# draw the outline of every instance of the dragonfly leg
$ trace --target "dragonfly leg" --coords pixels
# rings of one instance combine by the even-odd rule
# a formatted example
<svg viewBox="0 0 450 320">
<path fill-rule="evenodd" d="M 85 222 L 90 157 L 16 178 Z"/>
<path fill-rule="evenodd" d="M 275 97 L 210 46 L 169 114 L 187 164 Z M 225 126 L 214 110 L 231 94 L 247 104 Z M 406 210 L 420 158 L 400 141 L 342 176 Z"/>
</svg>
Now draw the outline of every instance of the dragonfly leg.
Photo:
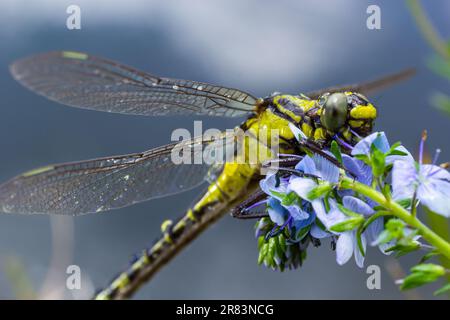
<svg viewBox="0 0 450 320">
<path fill-rule="evenodd" d="M 322 146 L 309 139 L 303 139 L 303 140 L 299 142 L 300 147 L 305 149 L 313 153 L 317 154 L 321 156 L 330 162 L 334 165 L 348 173 L 352 178 L 356 178 L 356 174 L 355 174 L 350 170 L 346 168 L 336 159 L 324 151 Z"/>
<path fill-rule="evenodd" d="M 164 239 L 168 244 L 173 243 L 173 229 L 174 225 L 172 220 L 165 220 L 161 225 L 161 231 Z"/>
<path fill-rule="evenodd" d="M 250 212 L 251 209 L 261 204 L 266 200 L 267 196 L 262 190 L 258 189 L 256 192 L 252 193 L 249 197 L 240 204 L 234 208 L 231 212 L 232 217 L 239 219 L 256 219 L 269 216 L 266 212 L 260 213 L 262 212 Z"/>
<path fill-rule="evenodd" d="M 303 157 L 293 156 L 292 157 L 288 157 L 282 158 L 271 159 L 262 163 L 262 167 L 265 168 L 270 168 L 275 166 L 281 168 L 294 167 L 302 158 Z"/>
</svg>

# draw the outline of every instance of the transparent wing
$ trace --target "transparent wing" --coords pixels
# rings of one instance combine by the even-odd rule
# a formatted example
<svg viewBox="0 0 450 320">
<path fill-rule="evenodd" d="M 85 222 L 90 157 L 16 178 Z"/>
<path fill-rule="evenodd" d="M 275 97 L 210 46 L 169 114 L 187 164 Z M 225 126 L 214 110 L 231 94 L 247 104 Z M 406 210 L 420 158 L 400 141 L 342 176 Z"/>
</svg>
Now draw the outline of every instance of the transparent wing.
<svg viewBox="0 0 450 320">
<path fill-rule="evenodd" d="M 359 92 L 368 95 L 372 94 L 384 88 L 394 84 L 398 82 L 403 81 L 409 78 L 415 74 L 415 69 L 406 69 L 399 72 L 395 73 L 370 81 L 358 84 L 345 85 L 332 87 L 327 88 L 314 91 L 305 94 L 312 99 L 316 99 L 326 92 L 335 92 L 348 91 Z"/>
<path fill-rule="evenodd" d="M 197 138 L 187 142 L 169 144 L 146 152 L 84 161 L 47 166 L 33 170 L 16 177 L 0 186 L 0 211 L 11 213 L 47 213 L 75 215 L 94 212 L 98 212 L 130 205 L 141 201 L 173 194 L 190 189 L 202 183 L 208 172 L 209 167 L 208 163 L 196 164 L 176 164 L 173 160 L 173 155 L 190 156 L 193 163 L 198 156 L 202 156 L 204 147 L 213 144 L 215 148 L 224 147 L 226 143 L 231 143 L 233 139 L 224 139 L 231 134 L 224 134 L 214 141 L 203 141 Z"/>
<path fill-rule="evenodd" d="M 242 91 L 194 81 L 160 78 L 118 63 L 83 53 L 67 51 L 40 54 L 17 61 L 11 65 L 10 70 L 15 79 L 31 90 L 52 100 L 71 106 L 100 111 L 151 116 L 178 115 L 189 115 L 189 114 L 232 117 L 244 115 L 254 110 L 256 98 Z"/>
</svg>

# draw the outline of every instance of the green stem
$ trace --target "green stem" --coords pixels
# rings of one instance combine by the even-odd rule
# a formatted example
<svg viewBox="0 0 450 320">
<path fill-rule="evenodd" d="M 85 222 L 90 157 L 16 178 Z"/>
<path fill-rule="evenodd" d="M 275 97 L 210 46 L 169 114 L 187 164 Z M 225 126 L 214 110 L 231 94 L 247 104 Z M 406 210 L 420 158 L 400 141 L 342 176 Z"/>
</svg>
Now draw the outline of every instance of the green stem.
<svg viewBox="0 0 450 320">
<path fill-rule="evenodd" d="M 450 244 L 433 231 L 430 229 L 414 216 L 400 205 L 394 201 L 390 201 L 381 193 L 364 184 L 358 182 L 348 177 L 343 177 L 340 184 L 341 188 L 353 190 L 369 198 L 389 210 L 393 215 L 402 220 L 412 227 L 418 230 L 419 234 L 437 249 L 441 252 L 440 253 L 450 259 Z"/>
</svg>

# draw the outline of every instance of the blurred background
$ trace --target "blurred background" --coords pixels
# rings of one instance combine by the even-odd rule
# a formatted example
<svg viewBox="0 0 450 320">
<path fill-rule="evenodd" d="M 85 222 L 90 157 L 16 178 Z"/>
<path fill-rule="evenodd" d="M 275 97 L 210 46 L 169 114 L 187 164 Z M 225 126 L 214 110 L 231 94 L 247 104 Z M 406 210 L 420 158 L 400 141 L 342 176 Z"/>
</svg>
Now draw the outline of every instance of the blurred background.
<svg viewBox="0 0 450 320">
<path fill-rule="evenodd" d="M 142 151 L 170 142 L 170 133 L 177 128 L 193 129 L 193 120 L 204 120 L 204 127 L 231 128 L 240 123 L 239 119 L 189 117 L 153 118 L 102 113 L 60 106 L 28 91 L 13 80 L 7 66 L 16 59 L 33 54 L 53 50 L 76 50 L 106 57 L 158 75 L 202 81 L 240 88 L 257 96 L 265 96 L 274 91 L 295 94 L 327 86 L 366 80 L 407 67 L 416 67 L 419 73 L 413 79 L 371 97 L 380 112 L 375 129 L 386 131 L 391 142 L 400 141 L 411 150 L 416 151 L 422 129 L 429 129 L 428 149 L 442 148 L 442 161 L 450 160 L 449 135 L 450 118 L 431 106 L 430 97 L 436 91 L 448 92 L 448 82 L 431 71 L 425 65 L 433 51 L 421 35 L 404 1 L 376 1 L 381 9 L 381 30 L 370 30 L 366 28 L 367 8 L 373 1 L 236 1 L 162 1 L 2 0 L 0 4 L 0 181 L 4 181 L 24 171 L 47 164 Z M 47 216 L 0 215 L 0 298 L 32 297 L 47 298 L 88 298 L 95 290 L 106 286 L 115 274 L 125 268 L 133 253 L 138 253 L 159 235 L 161 221 L 181 215 L 203 189 L 199 188 L 189 192 L 101 214 L 51 219 Z M 373 248 L 369 250 L 365 265 L 379 264 L 381 271 L 381 290 L 367 290 L 365 269 L 358 269 L 352 260 L 344 266 L 338 266 L 328 243 L 308 250 L 308 257 L 302 269 L 280 273 L 257 266 L 257 251 L 252 222 L 235 220 L 227 216 L 207 231 L 140 290 L 135 298 L 226 299 L 256 298 L 269 299 L 376 299 L 433 298 L 432 293 L 438 286 L 431 285 L 406 295 L 393 283 L 420 256 L 413 254 L 397 261 Z M 442 0 L 424 3 L 424 9 L 444 38 L 450 36 L 450 2 Z M 82 291 L 65 291 L 65 268 L 70 264 L 79 265 L 82 273 Z M 81 7 L 81 30 L 66 29 L 67 6 L 75 4 Z"/>
</svg>

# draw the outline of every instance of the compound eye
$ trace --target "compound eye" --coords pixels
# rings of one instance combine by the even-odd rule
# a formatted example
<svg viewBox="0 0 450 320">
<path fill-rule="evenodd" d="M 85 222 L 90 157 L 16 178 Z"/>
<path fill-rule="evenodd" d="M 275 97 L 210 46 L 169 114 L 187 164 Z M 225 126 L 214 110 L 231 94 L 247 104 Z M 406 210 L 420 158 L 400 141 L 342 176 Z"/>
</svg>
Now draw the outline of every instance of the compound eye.
<svg viewBox="0 0 450 320">
<path fill-rule="evenodd" d="M 335 132 L 339 129 L 345 124 L 347 117 L 348 106 L 347 97 L 344 93 L 333 93 L 327 97 L 327 99 L 324 104 L 323 111 L 321 117 L 321 122 L 326 129 L 330 131 Z"/>
</svg>

